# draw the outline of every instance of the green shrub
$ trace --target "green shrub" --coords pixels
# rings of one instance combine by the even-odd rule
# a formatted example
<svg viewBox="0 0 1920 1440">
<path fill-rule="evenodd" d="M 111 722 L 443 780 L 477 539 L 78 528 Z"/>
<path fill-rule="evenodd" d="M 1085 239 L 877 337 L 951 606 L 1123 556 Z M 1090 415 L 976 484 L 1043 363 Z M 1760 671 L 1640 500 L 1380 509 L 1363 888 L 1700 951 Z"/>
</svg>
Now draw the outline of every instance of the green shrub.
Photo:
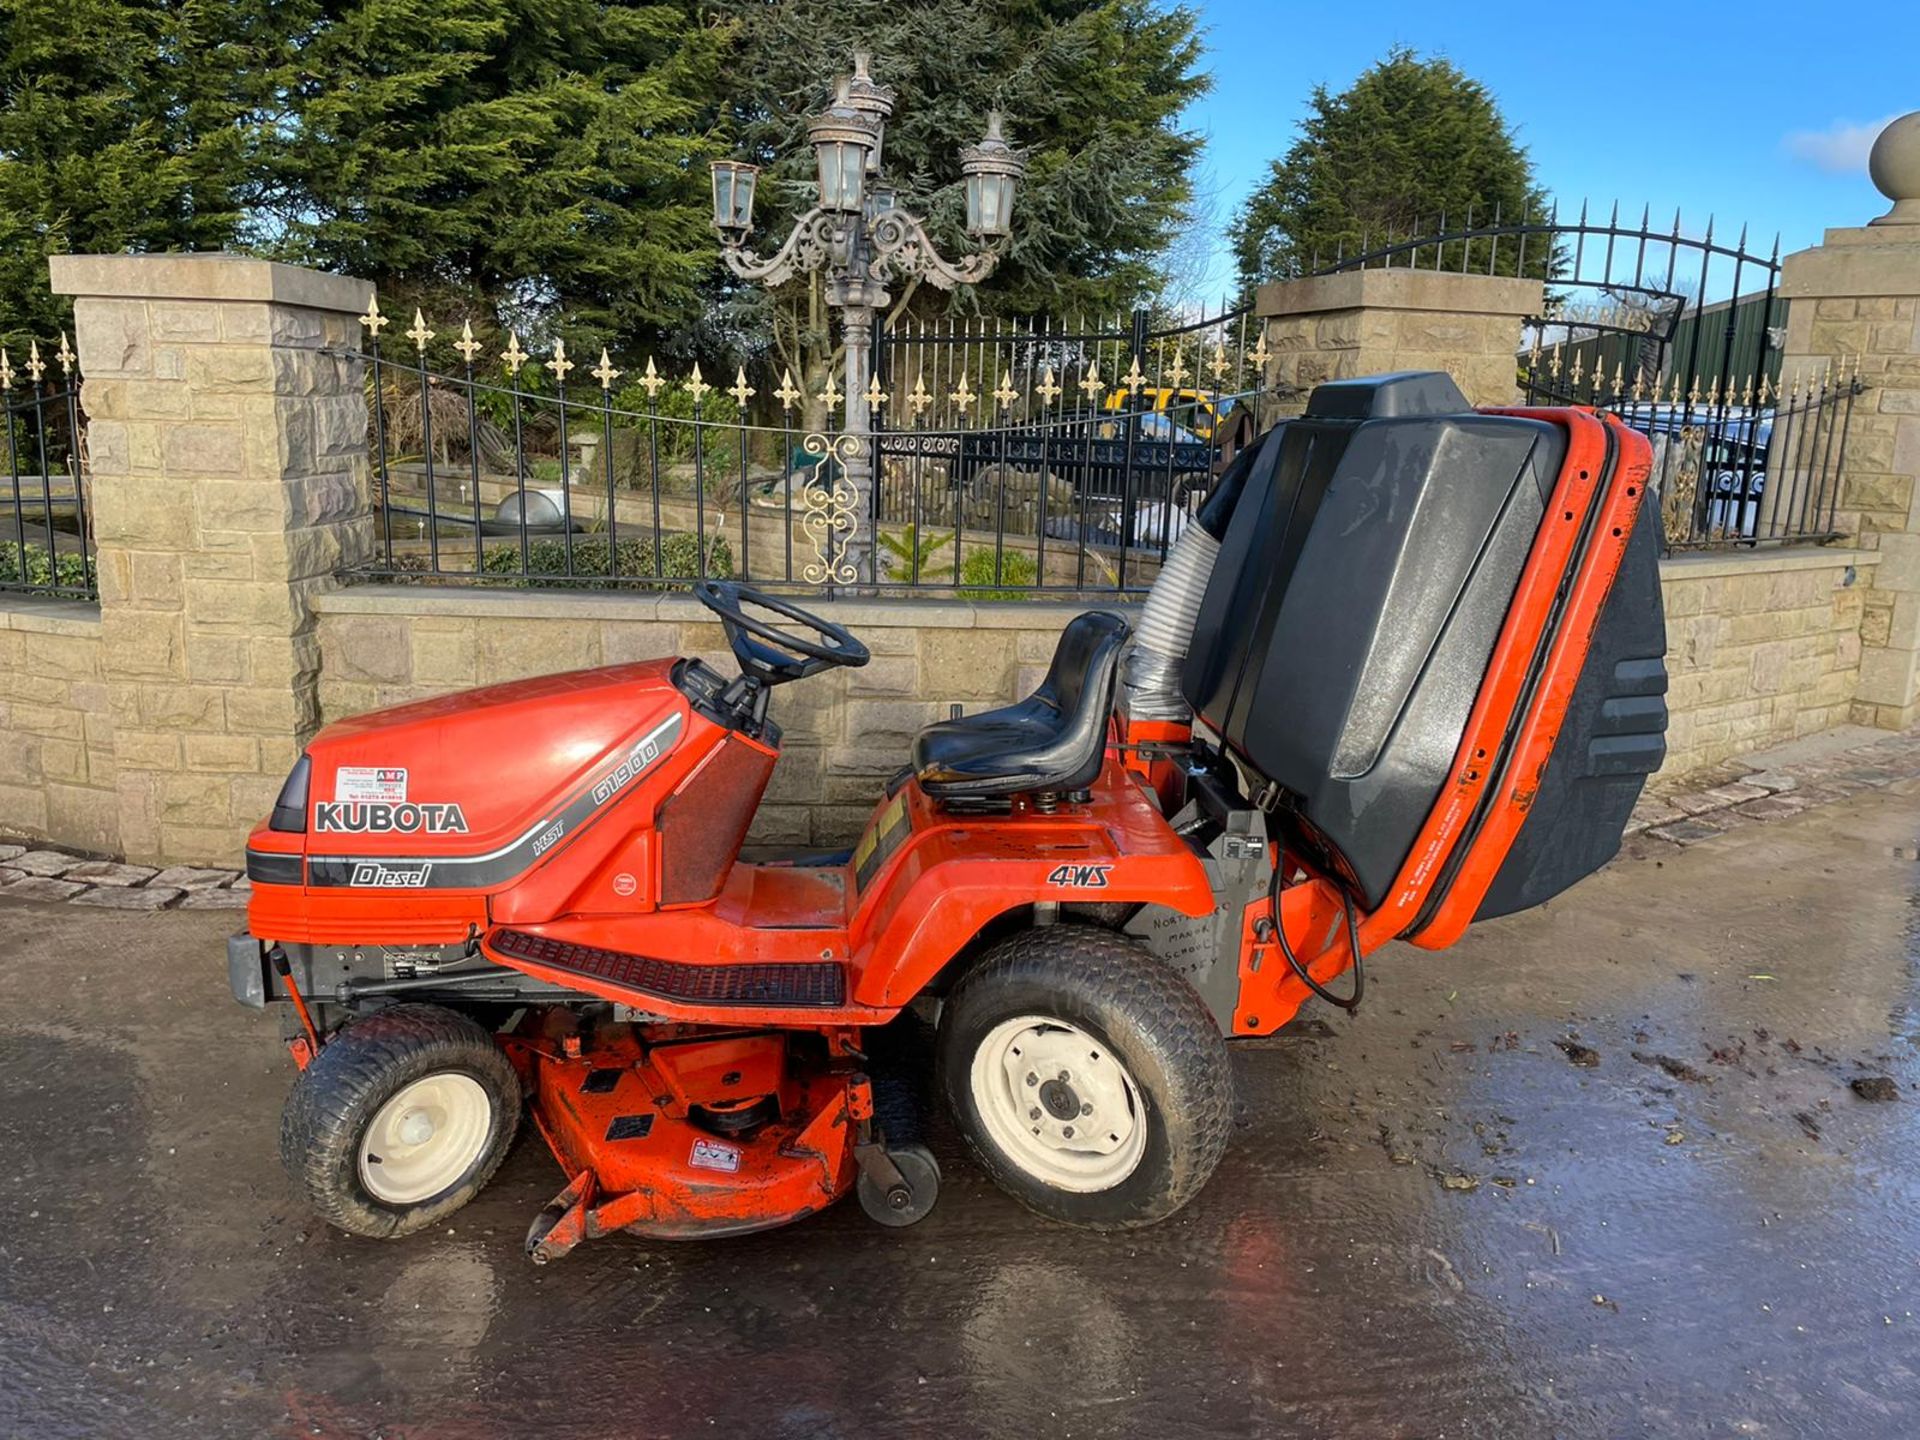
<svg viewBox="0 0 1920 1440">
<path fill-rule="evenodd" d="M 23 549 L 18 541 L 0 542 L 0 582 L 35 588 L 94 589 L 95 579 L 92 557 L 62 549 L 56 559 L 43 547 L 29 542 Z"/>
<path fill-rule="evenodd" d="M 517 543 L 490 545 L 485 552 L 484 571 L 513 587 L 537 587 L 551 582 L 543 577 L 560 577 L 561 583 L 603 589 L 637 579 L 680 581 L 701 578 L 700 541 L 693 534 L 674 532 L 661 537 L 660 570 L 656 572 L 652 537 L 621 538 L 617 550 L 619 576 L 617 582 L 609 574 L 610 547 L 605 535 L 576 535 L 572 541 L 573 575 L 567 578 L 567 545 L 558 537 L 531 538 L 527 547 L 527 577 L 520 576 L 520 550 Z M 733 576 L 732 552 L 725 538 L 709 537 L 706 576 L 726 580 Z M 601 580 L 581 577 L 610 577 Z"/>
<path fill-rule="evenodd" d="M 651 413 L 657 415 L 658 456 L 662 465 L 692 461 L 696 439 L 699 435 L 704 480 L 711 489 L 716 481 L 737 476 L 740 462 L 742 413 L 737 401 L 723 390 L 713 389 L 702 398 L 699 409 L 700 427 L 693 425 L 695 410 L 693 399 L 680 383 L 671 384 L 660 390 L 657 400 L 651 404 Z M 642 417 L 650 414 L 650 403 L 643 387 L 633 383 L 615 394 L 613 402 L 616 411 L 630 411 Z M 650 429 L 646 421 L 616 415 L 615 428 L 632 428 L 644 437 Z"/>
<path fill-rule="evenodd" d="M 916 577 L 921 580 L 928 580 L 934 556 L 956 538 L 954 533 L 931 533 L 922 538 L 916 525 L 910 524 L 899 534 L 882 530 L 875 537 L 887 556 L 885 568 L 890 578 L 912 581 Z"/>
<path fill-rule="evenodd" d="M 1001 552 L 996 577 L 996 555 L 993 549 L 975 549 L 964 556 L 961 568 L 961 577 L 965 587 L 958 592 L 963 598 L 974 600 L 1016 600 L 1026 598 L 1037 577 L 1037 565 L 1033 558 L 1022 551 L 1008 550 Z M 992 588 L 996 586 L 1015 586 L 1024 588 Z"/>
</svg>

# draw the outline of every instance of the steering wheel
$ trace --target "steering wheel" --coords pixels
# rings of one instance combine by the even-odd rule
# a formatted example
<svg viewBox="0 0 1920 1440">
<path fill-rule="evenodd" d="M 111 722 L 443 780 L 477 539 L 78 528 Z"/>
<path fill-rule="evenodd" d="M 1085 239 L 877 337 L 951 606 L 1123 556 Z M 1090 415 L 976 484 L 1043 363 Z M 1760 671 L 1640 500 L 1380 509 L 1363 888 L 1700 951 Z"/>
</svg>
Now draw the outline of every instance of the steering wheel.
<svg viewBox="0 0 1920 1440">
<path fill-rule="evenodd" d="M 834 666 L 859 667 L 868 664 L 871 652 L 846 629 L 821 618 L 784 599 L 737 583 L 708 579 L 693 586 L 693 596 L 720 618 L 741 671 L 770 686 L 797 680 Z M 747 614 L 748 605 L 800 624 L 824 639 L 811 639 Z"/>
</svg>

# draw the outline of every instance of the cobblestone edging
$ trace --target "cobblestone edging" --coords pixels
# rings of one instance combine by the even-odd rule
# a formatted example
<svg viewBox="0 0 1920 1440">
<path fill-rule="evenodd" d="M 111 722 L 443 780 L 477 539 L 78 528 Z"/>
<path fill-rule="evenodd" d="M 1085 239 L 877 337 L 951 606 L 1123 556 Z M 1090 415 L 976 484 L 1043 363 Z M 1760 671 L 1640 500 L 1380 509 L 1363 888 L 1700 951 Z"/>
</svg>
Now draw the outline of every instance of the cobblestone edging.
<svg viewBox="0 0 1920 1440">
<path fill-rule="evenodd" d="M 1816 758 L 1775 765 L 1736 761 L 1685 777 L 1685 788 L 1660 788 L 1642 797 L 1627 826 L 1626 835 L 1678 846 L 1696 845 L 1738 828 L 1783 819 L 1870 790 L 1885 789 L 1920 777 L 1920 729 L 1913 729 Z"/>
<path fill-rule="evenodd" d="M 1785 819 L 1864 791 L 1920 779 L 1920 728 L 1815 759 L 1764 766 L 1735 761 L 1687 778 L 1687 787 L 1644 795 L 1626 827 L 1627 838 L 1640 840 L 1635 852 L 1646 854 L 1648 845 L 1687 847 L 1746 826 Z M 201 909 L 245 909 L 251 882 L 236 871 L 180 866 L 158 869 L 74 855 L 50 849 L 0 843 L 0 898 L 60 902 L 124 910 Z"/>
<path fill-rule="evenodd" d="M 169 909 L 245 909 L 251 883 L 237 871 L 181 866 L 160 869 L 74 855 L 52 849 L 0 843 L 0 898 L 60 902 L 110 909 L 151 911 Z"/>
</svg>

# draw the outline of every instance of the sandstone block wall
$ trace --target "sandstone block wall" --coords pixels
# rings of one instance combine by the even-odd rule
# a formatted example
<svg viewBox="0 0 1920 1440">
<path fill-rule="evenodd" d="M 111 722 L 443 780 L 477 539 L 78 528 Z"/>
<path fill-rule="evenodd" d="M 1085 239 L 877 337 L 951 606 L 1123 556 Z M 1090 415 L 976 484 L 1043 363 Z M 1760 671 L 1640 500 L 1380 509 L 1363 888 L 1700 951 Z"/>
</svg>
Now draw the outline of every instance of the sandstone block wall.
<svg viewBox="0 0 1920 1440">
<path fill-rule="evenodd" d="M 107 691 L 101 677 L 101 625 L 97 606 L 0 596 L 0 829 L 37 838 L 59 838 L 75 848 L 115 855 L 121 850 L 113 721 Z"/>
<path fill-rule="evenodd" d="M 1876 557 L 1864 552 L 1808 549 L 1757 555 L 1694 555 L 1663 561 L 1662 580 L 1668 638 L 1670 728 L 1663 780 L 1677 778 L 1740 754 L 1846 723 L 1859 677 L 1863 604 Z"/>
</svg>

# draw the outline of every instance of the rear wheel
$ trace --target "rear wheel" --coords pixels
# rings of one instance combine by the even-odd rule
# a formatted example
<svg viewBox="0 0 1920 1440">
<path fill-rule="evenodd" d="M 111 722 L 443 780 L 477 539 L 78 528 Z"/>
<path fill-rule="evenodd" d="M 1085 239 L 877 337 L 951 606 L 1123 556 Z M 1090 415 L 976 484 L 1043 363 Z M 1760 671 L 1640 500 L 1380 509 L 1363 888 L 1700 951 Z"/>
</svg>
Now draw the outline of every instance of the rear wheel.
<svg viewBox="0 0 1920 1440">
<path fill-rule="evenodd" d="M 1066 923 L 1022 932 L 996 947 L 957 984 L 942 1010 L 938 1070 L 955 1121 L 976 1158 L 1001 1187 L 1035 1211 L 1068 1223 L 1104 1229 L 1149 1225 L 1174 1213 L 1198 1192 L 1218 1162 L 1228 1136 L 1232 1109 L 1230 1063 L 1217 1024 L 1196 993 L 1141 946 L 1109 931 Z"/>
<path fill-rule="evenodd" d="M 300 1074 L 282 1115 L 281 1158 L 297 1190 L 319 1216 L 349 1234 L 393 1238 L 420 1229 L 454 1212 L 479 1192 L 504 1158 L 518 1128 L 522 1102 L 518 1075 L 487 1032 L 468 1018 L 437 1006 L 412 1004 L 381 1010 L 341 1030 Z"/>
</svg>

